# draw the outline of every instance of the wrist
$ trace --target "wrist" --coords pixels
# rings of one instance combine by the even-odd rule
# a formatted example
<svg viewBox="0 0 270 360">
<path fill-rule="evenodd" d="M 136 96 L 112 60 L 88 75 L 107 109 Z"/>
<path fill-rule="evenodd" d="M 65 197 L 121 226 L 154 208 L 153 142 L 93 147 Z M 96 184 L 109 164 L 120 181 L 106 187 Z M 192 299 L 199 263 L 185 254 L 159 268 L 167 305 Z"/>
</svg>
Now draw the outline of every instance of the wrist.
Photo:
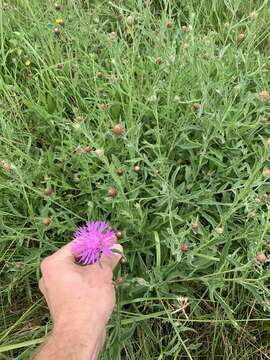
<svg viewBox="0 0 270 360">
<path fill-rule="evenodd" d="M 59 353 L 74 354 L 80 354 L 80 358 L 79 356 L 78 359 L 88 359 L 93 360 L 97 359 L 100 350 L 101 350 L 105 336 L 104 337 L 105 329 L 102 333 L 101 329 L 94 329 L 89 326 L 79 327 L 73 324 L 61 323 L 53 327 L 53 330 L 49 340 L 49 343 L 54 347 L 58 347 Z"/>
</svg>

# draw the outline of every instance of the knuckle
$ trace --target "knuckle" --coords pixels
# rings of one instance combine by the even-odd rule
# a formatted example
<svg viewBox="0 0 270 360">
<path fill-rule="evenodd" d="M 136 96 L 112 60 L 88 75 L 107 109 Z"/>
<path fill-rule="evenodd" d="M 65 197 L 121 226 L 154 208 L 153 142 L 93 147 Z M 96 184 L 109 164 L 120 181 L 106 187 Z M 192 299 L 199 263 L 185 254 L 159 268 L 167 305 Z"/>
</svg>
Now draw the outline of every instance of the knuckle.
<svg viewBox="0 0 270 360">
<path fill-rule="evenodd" d="M 47 274 L 51 267 L 51 258 L 49 257 L 47 257 L 43 259 L 40 266 L 41 270 L 41 273 L 44 274 L 42 275 Z"/>
</svg>

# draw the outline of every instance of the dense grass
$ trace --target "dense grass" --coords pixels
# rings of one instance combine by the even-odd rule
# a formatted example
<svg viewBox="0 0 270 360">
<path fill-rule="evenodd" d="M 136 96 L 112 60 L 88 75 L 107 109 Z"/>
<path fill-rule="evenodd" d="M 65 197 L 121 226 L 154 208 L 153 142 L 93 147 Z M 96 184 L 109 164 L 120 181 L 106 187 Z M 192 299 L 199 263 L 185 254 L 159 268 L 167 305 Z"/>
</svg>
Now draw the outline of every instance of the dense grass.
<svg viewBox="0 0 270 360">
<path fill-rule="evenodd" d="M 4 160 L 0 174 L 0 213 L 1 307 L 0 350 L 3 359 L 28 359 L 37 344 L 43 341 L 51 327 L 46 305 L 37 288 L 40 260 L 70 240 L 76 226 L 89 219 L 106 219 L 124 234 L 122 241 L 127 259 L 114 276 L 125 276 L 125 283 L 117 287 L 117 308 L 110 323 L 108 339 L 102 359 L 246 359 L 269 359 L 270 272 L 268 265 L 256 261 L 256 255 L 262 252 L 268 253 L 270 248 L 268 192 L 270 192 L 266 169 L 270 168 L 269 153 L 266 141 L 270 136 L 269 121 L 262 122 L 262 117 L 269 118 L 269 102 L 260 100 L 260 92 L 269 90 L 270 69 L 269 56 L 269 2 L 248 0 L 116 1 L 61 1 L 61 10 L 56 10 L 52 2 L 33 0 L 15 0 L 3 5 L 0 11 L 0 102 L 0 160 Z M 125 124 L 126 132 L 123 137 L 116 137 L 111 130 L 116 123 Z M 108 198 L 107 191 L 113 185 L 119 191 L 115 198 Z M 177 297 L 187 297 L 189 305 L 181 310 Z M 54 22 L 57 18 L 65 19 L 64 28 Z M 94 150 L 104 148 L 104 156 L 97 156 Z M 41 223 L 47 216 L 52 220 L 48 226 Z M 119 168 L 124 169 L 124 175 L 119 177 L 115 171 Z M 51 31 L 56 25 L 60 30 L 59 36 Z M 129 26 L 127 18 L 130 14 L 135 22 Z M 140 165 L 140 173 L 134 172 L 133 165 Z M 113 41 L 110 34 L 117 31 L 117 39 Z M 53 194 L 44 194 L 49 187 Z M 193 106 L 194 102 L 199 104 L 197 111 Z"/>
</svg>

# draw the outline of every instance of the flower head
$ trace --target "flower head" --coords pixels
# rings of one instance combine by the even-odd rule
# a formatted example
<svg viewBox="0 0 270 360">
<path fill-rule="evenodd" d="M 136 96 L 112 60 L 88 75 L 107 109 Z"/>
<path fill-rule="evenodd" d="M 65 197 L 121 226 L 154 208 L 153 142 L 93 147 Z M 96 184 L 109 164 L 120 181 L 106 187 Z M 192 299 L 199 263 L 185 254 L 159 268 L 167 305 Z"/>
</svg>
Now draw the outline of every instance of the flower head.
<svg viewBox="0 0 270 360">
<path fill-rule="evenodd" d="M 93 222 L 88 222 L 83 226 L 77 229 L 74 235 L 74 241 L 72 245 L 72 252 L 75 257 L 79 260 L 79 262 L 85 265 L 92 264 L 96 263 L 99 259 L 102 252 L 108 258 L 111 254 L 111 249 L 116 241 L 116 237 L 115 232 L 106 222 L 100 221 L 91 221 Z"/>
</svg>

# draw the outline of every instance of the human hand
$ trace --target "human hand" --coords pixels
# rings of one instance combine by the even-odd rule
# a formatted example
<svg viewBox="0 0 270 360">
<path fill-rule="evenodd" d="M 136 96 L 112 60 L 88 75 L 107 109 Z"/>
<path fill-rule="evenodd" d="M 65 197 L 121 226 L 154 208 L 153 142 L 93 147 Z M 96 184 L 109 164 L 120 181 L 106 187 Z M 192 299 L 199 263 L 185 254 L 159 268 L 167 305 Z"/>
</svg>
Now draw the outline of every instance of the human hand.
<svg viewBox="0 0 270 360">
<path fill-rule="evenodd" d="M 118 263 L 121 258 L 121 254 L 113 253 L 109 258 L 101 257 L 100 263 L 86 266 L 80 266 L 74 262 L 74 258 L 71 252 L 71 242 L 52 255 L 44 259 L 41 264 L 42 277 L 39 283 L 39 287 L 47 302 L 53 321 L 53 331 L 52 336 L 58 338 L 58 344 L 60 338 L 64 336 L 70 342 L 71 337 L 76 343 L 76 339 L 87 346 L 90 342 L 93 350 L 94 347 L 97 352 L 101 348 L 105 339 L 105 327 L 112 313 L 115 302 L 115 292 L 112 280 L 112 270 Z M 116 243 L 113 248 L 122 253 L 122 246 Z"/>
</svg>

